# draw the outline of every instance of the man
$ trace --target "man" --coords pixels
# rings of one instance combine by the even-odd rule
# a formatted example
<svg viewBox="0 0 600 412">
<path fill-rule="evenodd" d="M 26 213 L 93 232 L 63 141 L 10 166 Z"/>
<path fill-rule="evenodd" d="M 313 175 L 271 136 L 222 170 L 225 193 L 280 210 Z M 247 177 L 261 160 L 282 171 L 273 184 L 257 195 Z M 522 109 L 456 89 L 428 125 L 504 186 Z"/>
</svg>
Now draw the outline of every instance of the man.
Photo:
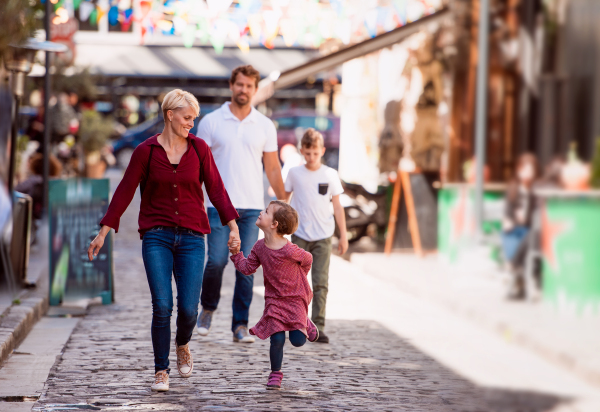
<svg viewBox="0 0 600 412">
<path fill-rule="evenodd" d="M 233 70 L 229 81 L 232 99 L 217 110 L 205 116 L 198 125 L 197 136 L 205 140 L 210 148 L 228 193 L 240 217 L 237 221 L 239 227 L 241 242 L 241 249 L 247 257 L 258 237 L 258 228 L 255 223 L 260 212 L 264 207 L 263 165 L 270 184 L 278 199 L 285 199 L 285 194 L 280 165 L 277 155 L 277 136 L 275 127 L 272 121 L 252 107 L 251 102 L 257 90 L 261 74 L 250 65 L 245 65 Z M 201 297 L 202 312 L 197 322 L 198 333 L 203 336 L 207 336 L 211 328 L 212 316 L 219 303 L 223 272 L 229 257 L 228 241 L 229 229 L 221 225 L 218 214 L 212 204 L 207 200 L 209 222 L 211 227 L 211 233 L 207 236 L 208 259 L 203 281 Z M 232 329 L 234 342 L 253 343 L 254 339 L 248 332 L 248 315 L 253 293 L 253 276 L 245 276 L 236 270 L 236 279 L 232 306 L 233 310 Z"/>
</svg>

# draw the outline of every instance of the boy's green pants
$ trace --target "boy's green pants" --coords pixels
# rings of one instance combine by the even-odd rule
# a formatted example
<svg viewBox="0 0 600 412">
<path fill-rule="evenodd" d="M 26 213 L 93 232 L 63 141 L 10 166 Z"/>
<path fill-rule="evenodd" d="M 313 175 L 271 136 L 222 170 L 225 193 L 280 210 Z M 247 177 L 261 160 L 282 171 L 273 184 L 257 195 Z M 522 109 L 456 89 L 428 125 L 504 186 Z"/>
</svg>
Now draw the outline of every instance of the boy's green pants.
<svg viewBox="0 0 600 412">
<path fill-rule="evenodd" d="M 332 250 L 332 241 L 331 237 L 325 239 L 309 242 L 292 234 L 292 242 L 313 255 L 312 271 L 312 284 L 313 290 L 312 313 L 312 320 L 320 331 L 324 330 L 325 324 L 326 308 L 326 304 L 328 289 L 328 277 L 330 262 L 330 258 Z"/>
</svg>

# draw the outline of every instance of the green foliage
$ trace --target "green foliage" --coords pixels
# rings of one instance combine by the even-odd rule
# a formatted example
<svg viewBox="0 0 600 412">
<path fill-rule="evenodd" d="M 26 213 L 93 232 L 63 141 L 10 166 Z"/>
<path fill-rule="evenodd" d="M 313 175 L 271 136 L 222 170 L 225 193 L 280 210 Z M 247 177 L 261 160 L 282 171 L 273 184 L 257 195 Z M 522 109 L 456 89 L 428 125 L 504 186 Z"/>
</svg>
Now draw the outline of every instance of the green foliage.
<svg viewBox="0 0 600 412">
<path fill-rule="evenodd" d="M 597 138 L 595 152 L 591 167 L 591 186 L 595 188 L 600 188 L 600 138 Z"/>
<path fill-rule="evenodd" d="M 86 153 L 90 153 L 101 150 L 107 143 L 113 129 L 113 124 L 112 119 L 103 117 L 101 114 L 94 110 L 88 110 L 83 112 L 79 130 L 80 140 L 83 148 Z"/>
<path fill-rule="evenodd" d="M 77 94 L 80 100 L 92 101 L 96 99 L 97 93 L 96 85 L 97 81 L 97 76 L 92 75 L 87 68 L 77 73 L 70 75 L 65 75 L 65 67 L 57 66 L 56 74 L 54 75 L 52 80 L 53 88 L 56 92 L 75 93 Z"/>
<path fill-rule="evenodd" d="M 38 28 L 39 24 L 35 17 L 36 8 L 40 8 L 36 1 L 24 0 L 0 0 L 0 61 L 10 44 L 24 42 L 27 38 L 32 36 L 35 30 Z"/>
</svg>

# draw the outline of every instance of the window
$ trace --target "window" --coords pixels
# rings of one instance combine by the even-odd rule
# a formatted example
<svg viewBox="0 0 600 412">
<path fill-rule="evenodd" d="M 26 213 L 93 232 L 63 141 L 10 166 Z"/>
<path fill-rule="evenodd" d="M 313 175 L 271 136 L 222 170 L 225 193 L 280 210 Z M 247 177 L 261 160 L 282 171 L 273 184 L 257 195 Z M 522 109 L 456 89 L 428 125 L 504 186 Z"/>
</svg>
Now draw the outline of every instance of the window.
<svg viewBox="0 0 600 412">
<path fill-rule="evenodd" d="M 329 119 L 325 117 L 302 116 L 298 118 L 298 126 L 304 129 L 313 128 L 320 131 L 325 131 L 331 129 L 333 126 L 333 122 Z"/>
</svg>

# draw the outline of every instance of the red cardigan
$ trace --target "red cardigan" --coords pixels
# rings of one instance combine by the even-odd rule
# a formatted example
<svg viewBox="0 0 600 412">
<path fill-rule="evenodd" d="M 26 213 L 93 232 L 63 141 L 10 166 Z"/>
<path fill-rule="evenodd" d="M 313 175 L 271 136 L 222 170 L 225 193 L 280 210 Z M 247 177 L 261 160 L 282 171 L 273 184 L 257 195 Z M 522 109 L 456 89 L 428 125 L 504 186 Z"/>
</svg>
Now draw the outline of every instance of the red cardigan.
<svg viewBox="0 0 600 412">
<path fill-rule="evenodd" d="M 163 147 L 158 142 L 158 134 L 140 144 L 134 151 L 126 171 L 113 196 L 107 212 L 99 224 L 109 226 L 118 232 L 120 218 L 130 204 L 138 185 L 147 177 L 147 166 L 151 145 L 155 146 L 152 155 L 148 179 L 142 196 L 138 221 L 140 236 L 146 231 L 156 226 L 182 227 L 206 234 L 210 232 L 210 226 L 204 206 L 202 183 L 204 183 L 208 196 L 218 212 L 223 225 L 239 216 L 230 200 L 209 148 L 205 141 L 191 134 L 188 135 L 188 147 L 177 168 L 173 168 Z M 191 144 L 192 138 L 199 153 L 199 158 Z M 203 181 L 199 181 L 201 168 Z"/>
</svg>

